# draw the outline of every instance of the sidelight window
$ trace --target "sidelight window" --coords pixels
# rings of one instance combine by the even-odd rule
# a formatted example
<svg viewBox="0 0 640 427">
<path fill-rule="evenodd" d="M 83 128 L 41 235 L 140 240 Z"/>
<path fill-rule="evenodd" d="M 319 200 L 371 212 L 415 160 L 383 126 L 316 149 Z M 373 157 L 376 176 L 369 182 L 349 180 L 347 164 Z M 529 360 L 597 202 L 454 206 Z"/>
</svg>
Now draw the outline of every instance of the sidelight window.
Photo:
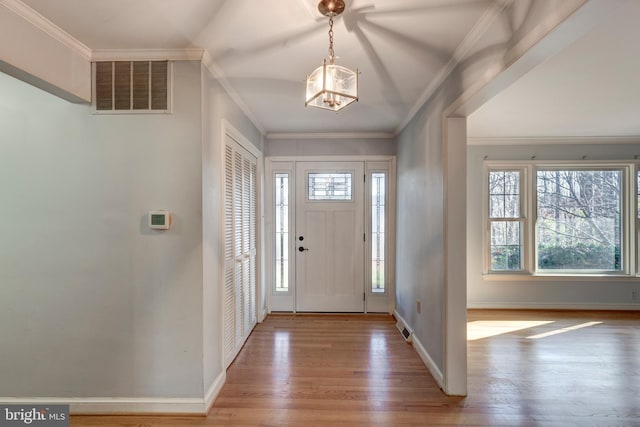
<svg viewBox="0 0 640 427">
<path fill-rule="evenodd" d="M 276 262 L 275 271 L 275 292 L 289 292 L 289 193 L 289 173 L 276 173 L 275 176 L 275 258 Z"/>
<path fill-rule="evenodd" d="M 371 291 L 375 293 L 381 293 L 385 292 L 385 237 L 386 205 L 386 173 L 382 172 L 375 172 L 370 176 L 372 177 L 371 190 L 371 253 L 372 257 L 371 264 L 372 270 Z"/>
</svg>

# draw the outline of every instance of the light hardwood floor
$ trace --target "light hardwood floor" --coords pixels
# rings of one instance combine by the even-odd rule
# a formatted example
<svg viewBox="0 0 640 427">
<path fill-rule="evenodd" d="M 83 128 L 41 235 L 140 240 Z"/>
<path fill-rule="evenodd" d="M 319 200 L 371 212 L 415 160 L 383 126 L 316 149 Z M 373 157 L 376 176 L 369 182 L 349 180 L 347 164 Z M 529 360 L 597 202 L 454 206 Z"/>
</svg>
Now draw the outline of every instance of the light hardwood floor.
<svg viewBox="0 0 640 427">
<path fill-rule="evenodd" d="M 229 369 L 226 383 L 207 417 L 72 416 L 70 425 L 227 426 L 410 426 L 640 426 L 640 312 L 506 311 L 473 310 L 469 312 L 468 371 L 468 396 L 464 398 L 444 396 L 411 346 L 405 343 L 390 316 L 290 315 L 272 315 L 255 329 L 244 348 Z"/>
</svg>

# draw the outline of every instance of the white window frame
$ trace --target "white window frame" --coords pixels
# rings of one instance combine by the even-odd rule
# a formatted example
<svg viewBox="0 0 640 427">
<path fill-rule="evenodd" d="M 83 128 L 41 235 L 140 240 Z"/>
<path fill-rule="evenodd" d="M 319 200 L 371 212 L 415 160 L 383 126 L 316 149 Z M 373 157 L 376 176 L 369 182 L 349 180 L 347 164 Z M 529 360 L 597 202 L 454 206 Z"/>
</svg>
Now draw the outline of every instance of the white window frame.
<svg viewBox="0 0 640 427">
<path fill-rule="evenodd" d="M 531 204 L 529 186 L 529 182 L 531 174 L 531 166 L 514 163 L 497 164 L 493 163 L 485 163 L 483 178 L 483 217 L 485 226 L 485 230 L 483 238 L 484 256 L 484 270 L 485 274 L 507 275 L 514 275 L 531 274 L 532 268 L 532 262 L 530 252 L 526 249 L 529 247 L 531 239 L 531 217 L 529 213 Z M 519 222 L 521 225 L 521 270 L 491 270 L 491 226 L 493 221 L 508 221 Z M 491 218 L 489 213 L 490 207 L 489 173 L 493 171 L 520 171 L 520 218 Z"/>
<path fill-rule="evenodd" d="M 486 280 L 533 280 L 549 278 L 574 281 L 578 280 L 589 281 L 589 277 L 596 281 L 606 277 L 618 280 L 636 280 L 640 275 L 640 220 L 638 216 L 638 199 L 637 176 L 640 163 L 625 161 L 543 161 L 532 160 L 528 161 L 493 161 L 485 160 L 483 167 L 483 222 L 484 226 L 483 239 L 484 266 L 483 275 Z M 538 270 L 537 265 L 537 239 L 535 226 L 537 222 L 537 170 L 566 170 L 618 170 L 622 171 L 621 222 L 621 257 L 622 267 L 621 271 L 577 270 Z M 522 253 L 523 270 L 499 271 L 491 270 L 491 251 L 489 207 L 489 171 L 521 170 L 521 210 L 520 215 L 523 222 Z"/>
<path fill-rule="evenodd" d="M 629 254 L 631 259 L 634 263 L 636 277 L 640 277 L 640 210 L 639 206 L 640 202 L 640 187 L 638 184 L 638 177 L 640 174 L 640 164 L 635 164 L 630 173 L 630 186 L 631 190 L 629 192 L 631 193 L 629 203 L 631 214 L 633 218 L 631 223 L 635 225 L 635 233 L 633 233 L 635 238 L 635 244 L 630 247 L 634 252 L 634 254 Z"/>
<path fill-rule="evenodd" d="M 366 207 L 365 215 L 366 237 L 366 245 L 365 250 L 366 254 L 365 275 L 365 280 L 367 293 L 372 296 L 388 294 L 389 282 L 388 266 L 389 262 L 389 245 L 386 241 L 388 237 L 390 227 L 389 218 L 389 207 L 390 201 L 389 186 L 390 176 L 389 169 L 385 169 L 380 167 L 374 167 L 379 165 L 374 165 L 366 170 L 366 181 L 365 185 L 366 193 L 365 199 Z M 372 207 L 372 186 L 373 180 L 372 178 L 374 173 L 383 173 L 385 176 L 385 199 L 384 232 L 385 244 L 383 249 L 384 255 L 384 288 L 383 292 L 373 292 L 373 281 L 371 265 L 373 252 L 372 243 L 373 245 L 373 234 L 372 229 L 373 215 L 371 211 Z"/>
<path fill-rule="evenodd" d="M 270 229 L 274 231 L 268 240 L 271 245 L 270 249 L 273 253 L 273 263 L 266 263 L 270 266 L 269 273 L 269 279 L 268 283 L 274 283 L 270 288 L 270 293 L 274 296 L 290 296 L 293 294 L 294 276 L 294 270 L 293 265 L 295 254 L 292 249 L 295 245 L 295 239 L 292 220 L 294 216 L 295 205 L 291 204 L 294 202 L 294 191 L 295 178 L 293 169 L 286 169 L 276 168 L 271 171 L 270 180 L 272 187 L 269 191 L 273 194 L 275 190 L 274 185 L 277 174 L 288 174 L 288 199 L 289 203 L 288 208 L 288 244 L 289 252 L 288 256 L 289 262 L 287 270 L 288 278 L 288 286 L 287 291 L 278 291 L 276 285 L 276 272 L 274 266 L 276 257 L 275 252 L 276 245 L 275 238 L 275 212 L 276 208 L 275 203 L 275 197 L 271 196 L 271 202 L 270 209 L 272 209 L 273 227 Z"/>
</svg>

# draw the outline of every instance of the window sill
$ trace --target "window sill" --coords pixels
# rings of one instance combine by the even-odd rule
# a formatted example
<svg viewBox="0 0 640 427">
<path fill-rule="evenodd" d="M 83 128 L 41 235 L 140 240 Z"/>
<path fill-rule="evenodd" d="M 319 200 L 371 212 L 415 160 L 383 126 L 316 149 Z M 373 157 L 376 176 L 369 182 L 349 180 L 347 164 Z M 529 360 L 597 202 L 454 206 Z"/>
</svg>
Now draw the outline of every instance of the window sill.
<svg viewBox="0 0 640 427">
<path fill-rule="evenodd" d="M 640 277 L 634 275 L 612 274 L 499 274 L 491 273 L 482 275 L 484 281 L 516 281 L 539 282 L 601 282 L 605 281 L 612 282 L 627 282 L 640 281 Z"/>
</svg>

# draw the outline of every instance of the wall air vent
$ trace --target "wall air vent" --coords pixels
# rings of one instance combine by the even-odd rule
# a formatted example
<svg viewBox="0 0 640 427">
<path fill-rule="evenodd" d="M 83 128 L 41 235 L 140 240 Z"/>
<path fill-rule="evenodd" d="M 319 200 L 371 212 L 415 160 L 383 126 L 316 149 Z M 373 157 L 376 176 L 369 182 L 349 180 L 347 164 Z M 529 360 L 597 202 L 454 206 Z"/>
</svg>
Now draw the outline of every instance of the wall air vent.
<svg viewBox="0 0 640 427">
<path fill-rule="evenodd" d="M 169 112 L 170 100 L 170 65 L 168 61 L 101 61 L 95 62 L 94 71 L 94 103 L 96 112 L 100 113 L 107 112 L 123 113 L 132 112 Z"/>
<path fill-rule="evenodd" d="M 412 333 L 408 328 L 402 321 L 398 320 L 396 324 L 397 329 L 400 331 L 403 337 L 407 343 L 411 343 L 412 341 Z"/>
</svg>

